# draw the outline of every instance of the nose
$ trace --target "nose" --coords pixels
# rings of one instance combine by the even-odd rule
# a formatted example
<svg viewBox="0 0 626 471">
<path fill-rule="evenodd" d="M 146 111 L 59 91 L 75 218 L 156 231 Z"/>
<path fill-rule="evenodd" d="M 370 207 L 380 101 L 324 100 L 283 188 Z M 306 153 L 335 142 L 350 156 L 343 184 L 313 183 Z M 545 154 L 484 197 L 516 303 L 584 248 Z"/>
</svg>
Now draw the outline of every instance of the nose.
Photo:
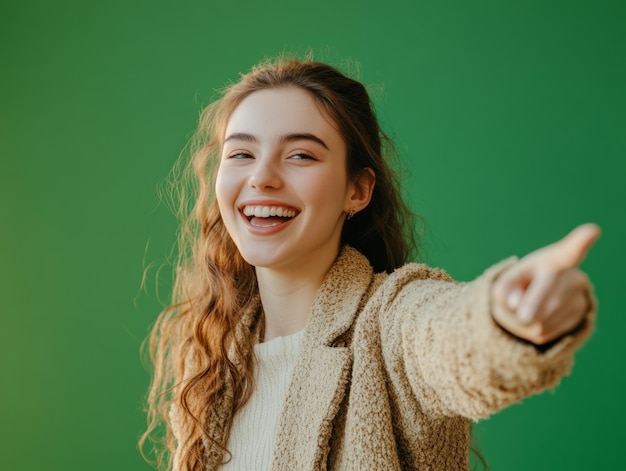
<svg viewBox="0 0 626 471">
<path fill-rule="evenodd" d="M 282 181 L 278 167 L 277 169 L 278 164 L 272 159 L 266 158 L 258 158 L 255 162 L 248 181 L 249 186 L 257 190 L 266 190 L 279 188 L 282 184 Z"/>
</svg>

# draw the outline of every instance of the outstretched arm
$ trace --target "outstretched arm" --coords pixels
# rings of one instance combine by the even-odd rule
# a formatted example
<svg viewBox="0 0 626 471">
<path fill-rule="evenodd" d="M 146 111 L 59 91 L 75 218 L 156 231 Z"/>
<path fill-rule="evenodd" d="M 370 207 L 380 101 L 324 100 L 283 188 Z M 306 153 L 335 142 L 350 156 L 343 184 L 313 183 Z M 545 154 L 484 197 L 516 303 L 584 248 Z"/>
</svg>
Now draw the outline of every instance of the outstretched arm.
<svg viewBox="0 0 626 471">
<path fill-rule="evenodd" d="M 457 284 L 435 279 L 423 279 L 414 267 L 409 266 L 394 273 L 389 281 L 399 289 L 389 309 L 395 313 L 394 319 L 401 324 L 404 371 L 424 411 L 436 415 L 460 415 L 475 420 L 486 417 L 530 395 L 555 386 L 570 370 L 575 352 L 592 331 L 595 314 L 595 302 L 589 281 L 577 267 L 600 232 L 595 225 L 583 225 L 561 241 L 538 250 L 519 260 L 509 259 L 493 266 L 472 282 Z"/>
</svg>

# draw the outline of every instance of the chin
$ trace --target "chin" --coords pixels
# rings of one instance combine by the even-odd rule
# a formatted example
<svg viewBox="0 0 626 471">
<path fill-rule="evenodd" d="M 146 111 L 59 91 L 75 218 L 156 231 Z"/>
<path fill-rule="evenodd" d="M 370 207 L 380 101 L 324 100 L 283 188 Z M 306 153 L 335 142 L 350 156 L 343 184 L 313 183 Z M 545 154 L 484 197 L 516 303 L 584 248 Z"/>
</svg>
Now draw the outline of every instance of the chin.
<svg viewBox="0 0 626 471">
<path fill-rule="evenodd" d="M 242 257 L 246 262 L 255 267 L 259 267 L 268 268 L 274 266 L 279 262 L 274 254 L 268 254 L 268 250 L 258 249 L 259 250 L 245 249 L 239 248 L 239 251 Z"/>
</svg>

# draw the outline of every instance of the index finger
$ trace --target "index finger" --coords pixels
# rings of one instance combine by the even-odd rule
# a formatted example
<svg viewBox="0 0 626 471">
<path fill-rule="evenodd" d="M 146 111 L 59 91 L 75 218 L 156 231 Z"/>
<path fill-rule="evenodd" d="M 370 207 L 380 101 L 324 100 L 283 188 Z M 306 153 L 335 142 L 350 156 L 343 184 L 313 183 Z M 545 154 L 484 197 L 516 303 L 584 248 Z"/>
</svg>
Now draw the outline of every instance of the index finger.
<svg viewBox="0 0 626 471">
<path fill-rule="evenodd" d="M 567 269 L 576 267 L 583 261 L 590 248 L 600 235 L 600 229 L 596 224 L 588 223 L 579 226 L 574 229 L 565 237 L 553 245 L 553 259 L 558 266 L 562 269 Z"/>
</svg>

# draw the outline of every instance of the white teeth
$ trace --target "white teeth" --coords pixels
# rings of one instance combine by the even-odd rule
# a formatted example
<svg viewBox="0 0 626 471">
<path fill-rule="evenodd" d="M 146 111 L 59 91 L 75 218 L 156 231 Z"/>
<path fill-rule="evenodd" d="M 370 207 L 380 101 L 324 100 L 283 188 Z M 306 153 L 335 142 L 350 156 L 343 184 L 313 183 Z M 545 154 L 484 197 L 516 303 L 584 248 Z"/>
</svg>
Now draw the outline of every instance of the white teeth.
<svg viewBox="0 0 626 471">
<path fill-rule="evenodd" d="M 244 215 L 250 217 L 250 216 L 266 218 L 272 216 L 287 217 L 291 218 L 296 216 L 296 212 L 295 210 L 283 207 L 269 206 L 244 206 L 243 211 Z"/>
</svg>

